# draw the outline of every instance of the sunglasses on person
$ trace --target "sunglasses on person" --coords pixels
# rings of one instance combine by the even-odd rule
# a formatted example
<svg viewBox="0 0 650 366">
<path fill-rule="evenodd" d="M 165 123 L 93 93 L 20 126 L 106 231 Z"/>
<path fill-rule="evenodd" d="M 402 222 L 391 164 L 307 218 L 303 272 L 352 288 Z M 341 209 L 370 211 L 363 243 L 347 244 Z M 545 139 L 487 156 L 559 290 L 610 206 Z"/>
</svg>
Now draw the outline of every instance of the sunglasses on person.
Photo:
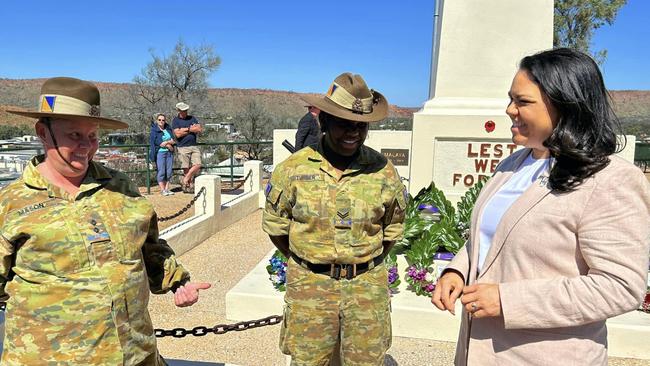
<svg viewBox="0 0 650 366">
<path fill-rule="evenodd" d="M 334 127 L 345 130 L 353 130 L 364 131 L 368 129 L 369 124 L 366 122 L 351 122 L 347 120 L 333 116 L 329 116 L 327 119 L 328 123 L 329 123 Z"/>
</svg>

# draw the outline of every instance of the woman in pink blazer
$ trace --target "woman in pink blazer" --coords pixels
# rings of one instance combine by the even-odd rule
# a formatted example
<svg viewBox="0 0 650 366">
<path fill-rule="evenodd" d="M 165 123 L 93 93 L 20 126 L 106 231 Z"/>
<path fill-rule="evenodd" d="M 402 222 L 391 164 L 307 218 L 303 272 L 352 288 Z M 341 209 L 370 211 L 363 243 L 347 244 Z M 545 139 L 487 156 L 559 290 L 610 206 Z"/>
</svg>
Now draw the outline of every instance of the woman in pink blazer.
<svg viewBox="0 0 650 366">
<path fill-rule="evenodd" d="M 618 148 L 616 132 L 620 126 L 611 108 L 601 74 L 591 57 L 569 49 L 554 49 L 523 58 L 509 90 L 510 102 L 506 111 L 513 123 L 511 128 L 514 143 L 525 147 L 502 162 L 479 196 L 473 212 L 470 239 L 444 272 L 432 296 L 432 301 L 439 309 L 453 312 L 457 298 L 464 304 L 455 365 L 607 365 L 607 338 L 606 319 L 636 309 L 646 292 L 650 227 L 650 192 L 647 180 L 638 168 L 614 155 Z"/>
</svg>

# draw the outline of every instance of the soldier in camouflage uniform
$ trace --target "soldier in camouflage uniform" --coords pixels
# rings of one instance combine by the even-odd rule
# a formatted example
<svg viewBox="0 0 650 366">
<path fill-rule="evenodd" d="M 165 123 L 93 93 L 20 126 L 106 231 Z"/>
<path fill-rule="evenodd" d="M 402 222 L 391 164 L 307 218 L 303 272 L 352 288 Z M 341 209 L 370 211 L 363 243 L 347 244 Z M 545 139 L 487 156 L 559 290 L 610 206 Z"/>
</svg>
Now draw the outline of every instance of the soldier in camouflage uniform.
<svg viewBox="0 0 650 366">
<path fill-rule="evenodd" d="M 158 352 L 152 325 L 147 309 L 149 292 L 160 293 L 175 291 L 176 306 L 189 306 L 198 300 L 198 289 L 208 288 L 209 284 L 189 283 L 189 274 L 176 260 L 172 249 L 158 237 L 157 217 L 152 207 L 126 175 L 93 162 L 92 158 L 98 147 L 97 133 L 98 127 L 109 129 L 129 127 L 126 123 L 99 117 L 99 92 L 93 84 L 73 78 L 51 78 L 44 83 L 41 92 L 39 112 L 10 112 L 37 118 L 36 131 L 43 143 L 46 153 L 32 159 L 21 177 L 0 191 L 0 296 L 7 301 L 5 333 L 1 365 L 165 365 Z"/>
<path fill-rule="evenodd" d="M 391 343 L 390 302 L 387 275 L 383 260 L 393 243 L 402 237 L 405 203 L 405 189 L 393 165 L 379 153 L 363 145 L 368 131 L 368 123 L 383 120 L 387 116 L 388 102 L 379 92 L 369 90 L 361 76 L 345 73 L 336 78 L 325 97 L 305 97 L 306 102 L 319 108 L 324 137 L 316 144 L 298 151 L 277 166 L 266 189 L 266 203 L 262 227 L 279 250 L 289 257 L 286 287 L 284 320 L 281 332 L 280 347 L 285 354 L 292 355 L 292 365 L 328 365 L 339 341 L 343 365 L 383 365 L 385 354 Z"/>
</svg>

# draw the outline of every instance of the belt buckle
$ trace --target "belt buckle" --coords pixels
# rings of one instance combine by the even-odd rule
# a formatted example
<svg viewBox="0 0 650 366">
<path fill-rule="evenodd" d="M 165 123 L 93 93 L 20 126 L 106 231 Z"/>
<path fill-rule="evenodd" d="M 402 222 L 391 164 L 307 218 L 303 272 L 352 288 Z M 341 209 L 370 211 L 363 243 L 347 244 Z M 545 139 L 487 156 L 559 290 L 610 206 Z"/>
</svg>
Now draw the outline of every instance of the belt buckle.
<svg viewBox="0 0 650 366">
<path fill-rule="evenodd" d="M 350 280 L 356 277 L 357 271 L 356 264 L 340 264 L 332 263 L 330 271 L 330 277 L 336 280 L 343 278 Z"/>
</svg>

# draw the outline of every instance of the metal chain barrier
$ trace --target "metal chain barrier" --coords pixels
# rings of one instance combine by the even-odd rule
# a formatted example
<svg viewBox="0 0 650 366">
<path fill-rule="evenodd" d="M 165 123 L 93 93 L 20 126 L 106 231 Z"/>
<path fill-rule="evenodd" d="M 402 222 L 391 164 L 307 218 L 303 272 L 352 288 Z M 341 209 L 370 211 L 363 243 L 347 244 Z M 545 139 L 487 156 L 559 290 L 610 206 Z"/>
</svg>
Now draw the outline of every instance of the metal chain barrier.
<svg viewBox="0 0 650 366">
<path fill-rule="evenodd" d="M 158 218 L 158 222 L 162 222 L 173 219 L 183 214 L 192 207 L 198 198 L 198 197 L 204 193 L 205 193 L 205 187 L 202 187 L 199 191 L 192 199 L 187 205 L 178 212 L 172 215 L 164 217 L 160 217 Z"/>
<path fill-rule="evenodd" d="M 252 170 L 249 170 L 249 171 L 245 178 L 235 186 L 231 188 L 227 189 L 222 189 L 221 192 L 224 193 L 228 193 L 237 190 L 243 186 L 246 181 L 250 178 L 252 174 Z"/>
<path fill-rule="evenodd" d="M 154 329 L 154 335 L 159 338 L 170 336 L 176 338 L 182 338 L 190 335 L 200 337 L 212 333 L 218 335 L 227 333 L 231 331 L 241 331 L 266 326 L 279 324 L 282 320 L 284 316 L 276 315 L 256 320 L 246 321 L 230 324 L 222 324 L 216 325 L 210 328 L 203 326 L 198 326 L 191 329 L 177 328 L 167 330 L 163 329 Z M 0 302 L 0 311 L 6 311 L 6 302 Z"/>
<path fill-rule="evenodd" d="M 176 338 L 182 338 L 188 335 L 196 336 L 198 337 L 207 335 L 209 333 L 220 334 L 224 334 L 230 331 L 242 331 L 265 326 L 279 324 L 284 317 L 279 315 L 275 315 L 260 319 L 229 324 L 222 324 L 216 325 L 210 328 L 203 326 L 198 326 L 191 329 L 177 328 L 167 330 L 161 329 L 154 329 L 155 336 L 159 338 L 170 336 Z"/>
</svg>

